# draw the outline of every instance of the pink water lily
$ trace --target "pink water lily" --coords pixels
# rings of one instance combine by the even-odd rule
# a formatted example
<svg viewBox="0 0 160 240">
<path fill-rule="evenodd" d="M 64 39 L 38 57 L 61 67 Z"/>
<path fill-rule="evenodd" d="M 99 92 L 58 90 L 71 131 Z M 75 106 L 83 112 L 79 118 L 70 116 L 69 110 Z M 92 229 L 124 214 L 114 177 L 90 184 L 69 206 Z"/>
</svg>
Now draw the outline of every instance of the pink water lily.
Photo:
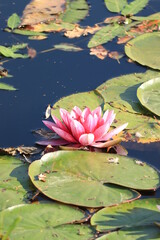
<svg viewBox="0 0 160 240">
<path fill-rule="evenodd" d="M 75 106 L 70 113 L 64 109 L 60 108 L 60 114 L 62 121 L 59 120 L 56 116 L 52 115 L 53 122 L 49 121 L 43 121 L 44 124 L 51 130 L 56 133 L 60 137 L 57 139 L 53 139 L 45 141 L 37 142 L 40 144 L 45 145 L 49 145 L 49 144 L 53 146 L 62 145 L 85 146 L 91 146 L 99 148 L 102 148 L 110 146 L 110 142 L 114 143 L 111 139 L 122 131 L 127 127 L 128 123 L 122 125 L 109 131 L 111 125 L 115 118 L 115 114 L 113 110 L 109 111 L 108 109 L 102 116 L 102 111 L 101 107 L 97 107 L 96 109 L 92 111 L 88 108 L 86 108 L 82 111 L 79 107 Z"/>
</svg>

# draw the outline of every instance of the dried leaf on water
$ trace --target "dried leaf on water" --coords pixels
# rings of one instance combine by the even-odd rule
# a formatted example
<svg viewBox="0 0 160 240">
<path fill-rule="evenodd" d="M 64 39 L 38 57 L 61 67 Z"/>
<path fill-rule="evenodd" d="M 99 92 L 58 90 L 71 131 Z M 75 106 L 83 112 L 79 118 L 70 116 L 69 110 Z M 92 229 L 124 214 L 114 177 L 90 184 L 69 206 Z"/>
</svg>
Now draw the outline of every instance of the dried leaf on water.
<svg viewBox="0 0 160 240">
<path fill-rule="evenodd" d="M 64 0 L 44 0 L 46 1 L 40 0 L 32 0 L 26 7 L 23 12 L 22 20 L 21 22 L 21 26 L 26 25 L 32 25 L 43 22 L 50 21 L 54 19 L 58 16 L 58 14 L 63 12 L 65 8 L 66 1 Z"/>
<path fill-rule="evenodd" d="M 99 45 L 99 46 L 91 48 L 90 49 L 90 55 L 94 55 L 98 57 L 99 59 L 103 60 L 107 57 L 108 51 L 109 50 L 107 50 L 101 45 Z"/>
</svg>

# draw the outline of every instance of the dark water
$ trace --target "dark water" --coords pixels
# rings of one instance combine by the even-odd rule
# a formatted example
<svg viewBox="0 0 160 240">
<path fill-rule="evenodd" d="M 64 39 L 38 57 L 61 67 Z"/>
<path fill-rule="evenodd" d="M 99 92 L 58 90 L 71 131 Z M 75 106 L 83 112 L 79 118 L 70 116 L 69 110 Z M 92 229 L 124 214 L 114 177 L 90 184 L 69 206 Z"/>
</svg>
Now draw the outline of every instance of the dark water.
<svg viewBox="0 0 160 240">
<path fill-rule="evenodd" d="M 0 91 L 0 146 L 5 147 L 21 145 L 29 146 L 33 145 L 36 139 L 32 134 L 31 130 L 43 127 L 42 121 L 46 107 L 49 103 L 52 104 L 60 98 L 73 93 L 91 90 L 110 78 L 121 75 L 136 72 L 143 72 L 147 69 L 137 64 L 132 64 L 128 63 L 126 57 L 120 61 L 120 65 L 117 61 L 108 58 L 103 61 L 89 55 L 89 51 L 86 47 L 90 37 L 70 40 L 66 38 L 60 33 L 55 34 L 51 33 L 48 39 L 41 41 L 28 40 L 27 37 L 3 32 L 6 25 L 6 21 L 11 14 L 15 12 L 20 16 L 25 6 L 29 1 L 25 0 L 21 1 L 17 0 L 0 0 L 0 45 L 10 45 L 24 42 L 29 43 L 30 47 L 35 48 L 37 52 L 51 48 L 54 44 L 66 42 L 75 44 L 85 49 L 84 51 L 76 53 L 71 52 L 55 51 L 42 54 L 38 54 L 36 58 L 24 60 L 23 59 L 11 60 L 4 65 L 14 77 L 0 80 L 14 86 L 20 90 L 14 92 Z M 129 156 L 136 157 L 153 165 L 160 169 L 160 143 L 146 145 L 131 143 L 123 143 L 129 152 Z M 95 23 L 103 21 L 107 17 L 114 15 L 107 11 L 102 0 L 89 1 L 90 6 L 90 15 L 80 24 L 84 25 L 94 25 Z M 145 16 L 160 11 L 160 2 L 157 0 L 150 0 L 149 5 L 138 15 Z M 107 49 L 123 51 L 123 46 L 117 46 L 110 42 L 107 46 Z M 156 196 L 160 195 L 160 191 L 157 191 Z"/>
</svg>

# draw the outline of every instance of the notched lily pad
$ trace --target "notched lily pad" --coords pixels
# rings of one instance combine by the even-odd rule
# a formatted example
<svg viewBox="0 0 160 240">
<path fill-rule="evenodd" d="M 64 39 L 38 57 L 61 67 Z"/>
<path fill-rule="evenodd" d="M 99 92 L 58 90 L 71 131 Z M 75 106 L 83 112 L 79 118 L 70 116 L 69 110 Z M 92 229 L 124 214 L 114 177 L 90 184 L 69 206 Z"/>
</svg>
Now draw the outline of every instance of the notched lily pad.
<svg viewBox="0 0 160 240">
<path fill-rule="evenodd" d="M 160 175 L 155 169 L 146 164 L 143 166 L 137 165 L 135 159 L 133 159 L 113 154 L 100 153 L 80 151 L 58 151 L 53 153 L 49 153 L 43 156 L 41 160 L 36 161 L 31 164 L 29 168 L 29 175 L 34 185 L 44 194 L 50 198 L 58 201 L 81 206 L 96 207 L 109 206 L 134 199 L 140 196 L 137 193 L 128 189 L 122 187 L 122 186 L 130 188 L 148 190 L 155 190 L 159 185 L 159 181 Z M 38 178 L 39 174 L 46 174 L 45 182 L 39 181 Z M 118 157 L 118 161 L 113 161 L 113 159 Z M 50 174 L 47 174 L 48 170 Z"/>
</svg>

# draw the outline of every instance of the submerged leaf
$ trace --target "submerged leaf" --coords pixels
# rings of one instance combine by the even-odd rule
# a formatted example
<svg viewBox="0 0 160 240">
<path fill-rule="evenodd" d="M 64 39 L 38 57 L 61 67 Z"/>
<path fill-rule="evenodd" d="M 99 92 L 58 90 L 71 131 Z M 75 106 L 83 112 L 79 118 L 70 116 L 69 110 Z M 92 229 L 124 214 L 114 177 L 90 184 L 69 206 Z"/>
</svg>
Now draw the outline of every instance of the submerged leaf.
<svg viewBox="0 0 160 240">
<path fill-rule="evenodd" d="M 83 49 L 72 44 L 64 43 L 60 43 L 62 44 L 58 44 L 54 45 L 54 48 L 58 50 L 67 51 L 72 51 L 77 52 L 78 51 L 82 51 Z"/>
</svg>

